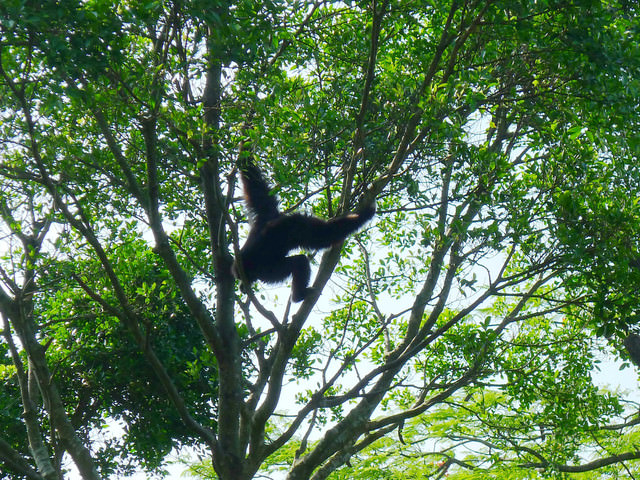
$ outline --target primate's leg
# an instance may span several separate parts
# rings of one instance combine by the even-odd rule
[[[309,261],[305,255],[295,255],[272,261],[257,267],[254,271],[255,278],[268,283],[279,283],[286,280],[290,276],[292,276],[292,298],[295,303],[303,300],[308,292],[308,287],[311,271]]]
[[[290,266],[292,277],[292,300],[295,302],[303,301],[309,291],[308,285],[310,280],[310,267],[308,258],[304,255],[296,255],[294,256],[286,257],[285,261]]]

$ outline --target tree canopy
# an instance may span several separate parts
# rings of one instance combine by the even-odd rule
[[[640,475],[639,400],[594,384],[593,373],[603,359],[618,360],[628,375],[637,375],[631,343],[640,332],[640,14],[634,1],[610,0],[239,1],[4,0],[0,5],[0,368],[0,463],[5,478],[62,479],[73,469],[82,479],[114,478],[141,469],[161,476],[169,451],[194,451],[206,461],[192,468],[199,476],[224,480],[382,478],[627,478]],[[248,151],[273,185],[282,207],[327,218],[353,211],[375,197],[378,214],[363,230],[324,252],[312,252],[314,293],[299,304],[290,302],[288,283],[281,290],[258,282],[243,293],[230,268],[249,229],[237,179],[237,161]]]

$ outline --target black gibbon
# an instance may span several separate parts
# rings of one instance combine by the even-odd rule
[[[327,220],[297,213],[286,215],[279,212],[277,199],[270,193],[270,189],[260,171],[251,160],[243,160],[239,166],[244,192],[245,202],[248,209],[251,228],[247,239],[240,251],[240,255],[244,277],[250,283],[260,280],[269,283],[280,283],[292,275],[292,301],[301,302],[312,289],[308,287],[310,278],[310,266],[308,258],[302,254],[287,256],[290,251],[299,248],[311,250],[318,250],[328,248],[343,241],[347,236],[360,228],[375,215],[375,204],[368,205],[358,213],[353,213]],[[233,273],[236,278],[240,277],[236,259],[233,268]]]

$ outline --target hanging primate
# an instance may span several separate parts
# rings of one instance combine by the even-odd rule
[[[302,254],[287,256],[290,251],[299,248],[314,250],[328,248],[343,241],[348,235],[356,231],[375,215],[375,204],[369,205],[358,213],[353,213],[334,218],[326,221],[316,217],[296,213],[285,215],[279,212],[277,198],[269,193],[270,189],[258,168],[249,160],[243,160],[239,167],[244,190],[245,201],[249,212],[251,227],[247,240],[240,250],[240,255],[244,277],[250,283],[259,280],[269,283],[280,283],[292,275],[292,301],[297,302],[302,301],[311,290],[308,286],[310,278],[310,266],[308,258]],[[237,278],[241,278],[236,259],[232,271]]]

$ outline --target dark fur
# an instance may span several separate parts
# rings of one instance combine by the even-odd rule
[[[343,241],[348,235],[356,231],[375,215],[375,205],[368,206],[360,212],[337,217],[326,221],[316,217],[299,214],[285,215],[279,212],[277,199],[270,194],[270,190],[259,169],[249,161],[244,161],[240,167],[245,199],[252,224],[248,238],[240,251],[244,276],[249,283],[259,280],[269,283],[280,283],[292,275],[292,301],[297,302],[302,301],[309,292],[310,268],[309,260],[303,254],[287,256],[290,251],[299,248],[314,250],[328,248]],[[239,277],[238,267],[234,264],[234,276]]]

